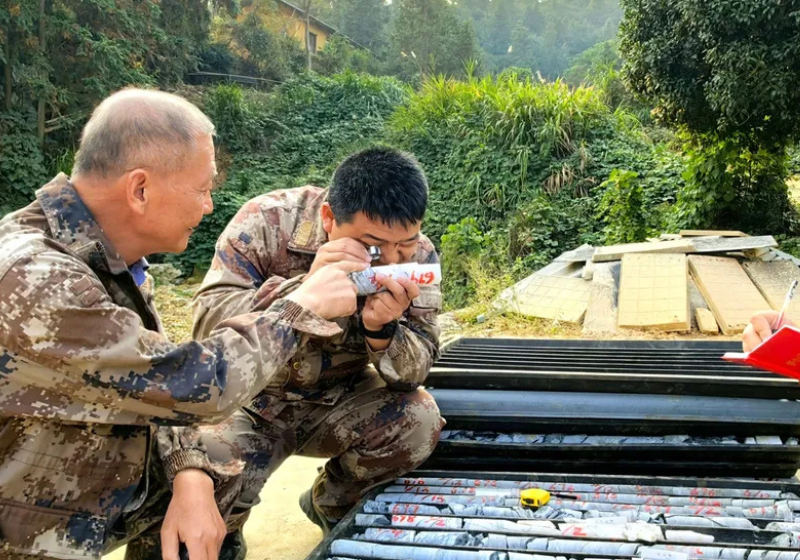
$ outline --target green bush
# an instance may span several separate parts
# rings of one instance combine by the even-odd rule
[[[793,175],[800,174],[800,144],[794,146],[789,150],[788,155],[788,169],[790,174]]]
[[[16,112],[0,113],[0,216],[26,205],[33,200],[35,191],[42,186],[50,179],[44,157],[35,133],[31,132],[36,130],[35,115]]]
[[[447,296],[447,308],[463,307],[471,300],[475,293],[475,287],[471,274],[471,263],[480,260],[488,243],[488,239],[478,227],[475,218],[468,217],[455,224],[448,226],[447,231],[441,238],[442,284],[443,291]]]
[[[605,189],[599,208],[599,216],[606,222],[605,235],[605,240],[607,244],[643,242],[648,234],[646,214],[649,212],[644,203],[643,189],[637,173],[632,171],[614,169],[608,179],[600,186]]]
[[[572,196],[587,196],[605,180],[613,167],[630,164],[628,153],[640,159],[642,167],[647,167],[655,157],[653,148],[642,137],[637,121],[624,111],[611,112],[597,91],[584,88],[571,89],[564,83],[521,82],[514,78],[498,79],[488,77],[463,82],[439,78],[427,81],[392,117],[392,141],[414,153],[423,164],[431,185],[431,197],[426,229],[433,238],[441,236],[449,225],[469,216],[475,217],[479,228],[487,232],[505,221],[517,210],[543,193],[553,196],[563,191]]]
[[[683,147],[687,155],[688,163],[684,176],[685,184],[679,193],[672,219],[674,228],[706,228],[740,229],[752,234],[773,234],[793,231],[796,226],[796,212],[789,202],[787,186],[785,180],[789,173],[785,152],[772,152],[751,144],[747,135],[735,133],[723,139],[715,135],[692,135]]]

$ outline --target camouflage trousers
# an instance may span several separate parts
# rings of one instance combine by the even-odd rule
[[[103,556],[122,546],[127,545],[125,560],[162,560],[160,533],[162,522],[165,516],[172,496],[169,484],[153,438],[150,450],[150,460],[146,485],[146,494],[140,506],[122,514],[115,524],[108,530],[104,545]],[[236,531],[236,520],[228,515],[242,490],[242,480],[240,476],[233,476],[225,480],[217,481],[215,485],[215,498],[220,511],[227,522],[230,531]],[[239,546],[226,546],[227,542],[222,547],[233,551],[233,555],[220,556],[220,560],[244,560],[247,549],[242,542]],[[45,555],[5,554],[0,550],[0,560],[40,560],[53,558]],[[235,539],[237,534],[228,535]]]
[[[331,520],[340,520],[369,488],[404,474],[420,465],[433,452],[445,423],[432,396],[422,389],[406,392],[391,391],[373,369],[367,369],[349,391],[344,393],[334,406],[301,402],[280,401],[284,406],[271,422],[249,410],[239,411],[221,424],[202,428],[204,442],[212,460],[226,462],[234,457],[246,461],[242,490],[232,516],[243,524],[250,509],[259,502],[259,493],[267,480],[290,455],[296,454],[309,457],[330,458],[312,486],[313,505]]]
[[[150,476],[145,500],[139,508],[123,514],[107,536],[104,554],[123,545],[127,545],[125,560],[162,560],[161,548],[160,529],[172,496],[162,463],[159,459],[157,451],[153,448],[151,453]],[[215,483],[215,498],[220,512],[226,520],[242,489],[241,477],[235,476]],[[228,520],[229,527],[235,521]],[[242,550],[241,560],[246,550]]]

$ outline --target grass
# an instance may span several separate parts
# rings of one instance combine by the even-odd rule
[[[176,343],[183,342],[191,339],[192,323],[191,298],[199,287],[199,283],[192,282],[179,285],[163,285],[156,288],[155,302],[169,340]]]
[[[453,313],[461,328],[460,334],[470,337],[550,338],[555,339],[650,340],[725,340],[738,341],[742,336],[705,335],[695,331],[688,333],[676,333],[645,330],[620,329],[614,333],[584,333],[581,326],[547,319],[532,318],[512,313],[488,317],[482,324],[476,321],[473,313],[467,309]]]

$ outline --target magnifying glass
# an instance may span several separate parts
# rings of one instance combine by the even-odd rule
[[[380,260],[381,256],[381,251],[380,247],[376,246],[369,246],[368,249],[369,254],[372,262],[375,262]]]

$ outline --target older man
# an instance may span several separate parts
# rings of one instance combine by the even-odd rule
[[[213,125],[196,107],[176,96],[153,91],[125,90],[100,103],[85,128],[71,179],[61,174],[37,192],[34,203],[0,220],[0,544],[3,558],[94,558],[163,522],[164,558],[177,558],[179,540],[186,543],[191,560],[215,559],[226,531],[222,517],[239,492],[241,464],[234,460],[222,465],[210,462],[195,430],[176,426],[218,421],[253,399],[296,352],[301,336],[328,336],[338,328],[329,319],[351,315],[356,308],[355,288],[345,274],[366,267],[355,263],[332,264],[291,294],[255,312],[222,321],[202,340],[173,345],[164,335],[153,302],[144,257],[152,253],[185,250],[191,232],[212,209],[211,192],[215,174]],[[160,557],[157,537],[131,541],[127,557]]]

